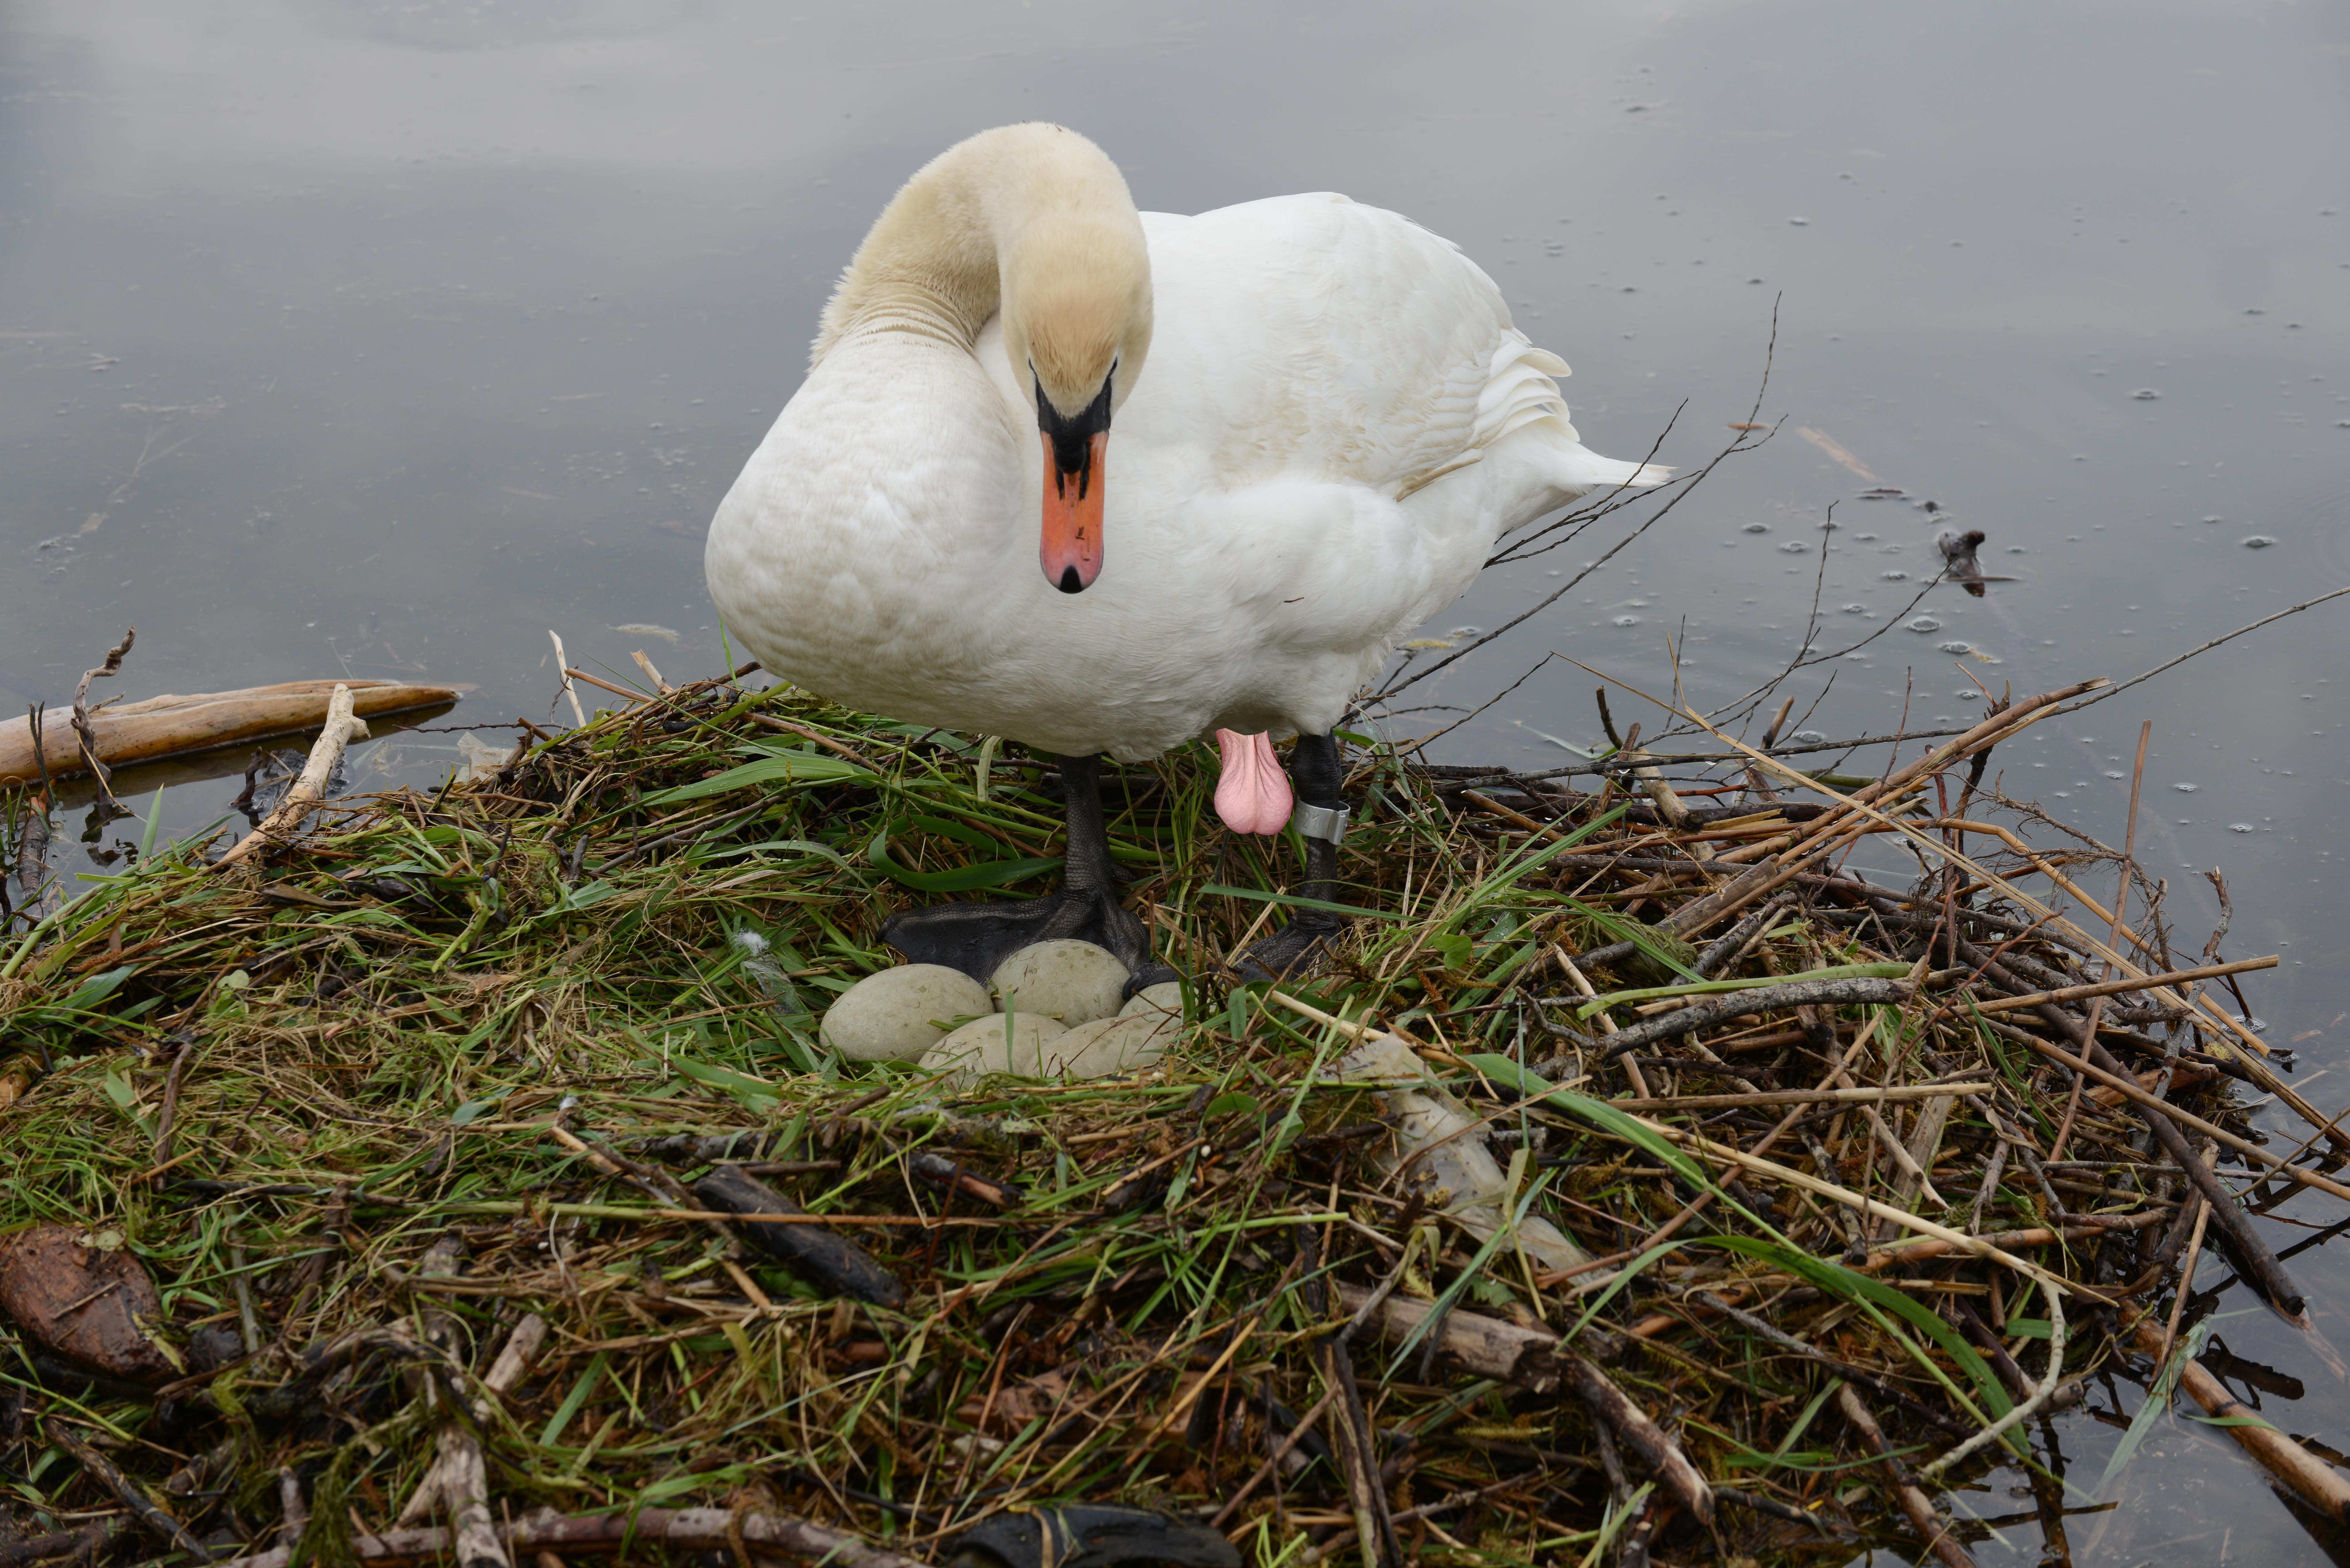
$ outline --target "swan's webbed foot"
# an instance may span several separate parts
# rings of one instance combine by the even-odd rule
[[[955,903],[902,911],[884,922],[881,938],[914,963],[938,964],[957,970],[986,984],[1012,954],[1039,942],[1064,938],[1088,941],[1109,950],[1137,974],[1149,966],[1147,933],[1139,919],[1118,904],[1115,889],[1066,890],[1033,899],[991,903]]]
[[[1345,928],[1339,918],[1319,911],[1301,911],[1286,927],[1249,945],[1232,964],[1234,972],[1243,982],[1299,979],[1318,971],[1326,959],[1332,941]]]
[[[881,938],[913,961],[953,968],[987,985],[1004,961],[1022,949],[1047,940],[1068,939],[1087,941],[1111,951],[1140,984],[1175,977],[1151,962],[1149,934],[1141,919],[1121,905],[1099,798],[1098,756],[1060,758],[1067,815],[1065,885],[1059,892],[1033,899],[991,903],[955,903],[902,911],[884,922]]]

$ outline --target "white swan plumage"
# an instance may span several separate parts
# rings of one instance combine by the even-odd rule
[[[1058,127],[1022,124],[980,134],[933,161],[891,202],[841,281],[806,378],[719,507],[705,546],[708,584],[730,630],[773,673],[853,709],[1081,755],[1139,762],[1214,731],[1326,733],[1400,639],[1466,590],[1500,536],[1596,489],[1663,476],[1584,448],[1556,384],[1568,367],[1517,329],[1493,281],[1455,246],[1400,215],[1326,192],[1269,198],[1191,216],[1138,213],[1114,164],[1085,138]],[[1107,399],[1096,536],[1074,526],[1090,584],[1054,555],[1048,422],[1070,423],[1097,394]]]

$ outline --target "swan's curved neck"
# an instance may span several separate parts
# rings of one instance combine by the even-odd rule
[[[1099,347],[1137,369],[1150,323],[1148,257],[1131,194],[1114,163],[1087,138],[1054,125],[1024,124],[983,132],[947,151],[916,174],[880,214],[847,268],[825,312],[812,352],[812,367],[845,340],[875,332],[911,332],[971,350],[990,317],[1004,315],[1006,346],[1016,365],[1031,360],[1057,403],[1065,392],[1055,380],[1091,375],[1091,384],[1066,389],[1082,408],[1101,383],[1103,369],[1090,363]]]

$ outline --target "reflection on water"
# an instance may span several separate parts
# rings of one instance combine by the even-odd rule
[[[2350,190],[2344,189],[2350,17],[2305,5],[1711,4],[1450,8],[923,3],[783,10],[717,0],[17,5],[0,13],[0,429],[10,476],[0,524],[0,703],[57,702],[128,623],[140,631],[123,684],[139,695],[335,675],[417,674],[473,689],[453,718],[479,726],[561,715],[549,628],[579,666],[629,684],[639,649],[674,678],[728,657],[701,580],[701,535],[719,496],[793,388],[828,282],[894,186],[931,153],[987,123],[1054,117],[1086,130],[1123,162],[1144,205],[1186,212],[1284,191],[1336,188],[1419,217],[1484,264],[1530,333],[1570,359],[1575,421],[1598,451],[1699,462],[1747,417],[1780,307],[1762,420],[1785,422],[1610,566],[1495,645],[1420,686],[1399,733],[1449,723],[1554,649],[1656,691],[1678,676],[1700,703],[1747,691],[1814,637],[1824,652],[1790,724],[1817,737],[1967,722],[1991,693],[2134,671],[2350,578]],[[2253,992],[2329,1106],[2350,1092],[2333,864],[2343,853],[2345,620],[2338,606],[2282,624],[2002,751],[2002,779],[2117,842],[2138,721],[2155,719],[2151,788],[2138,836],[2189,948],[2216,912],[2198,872],[2224,867],[2237,899],[2230,951],[2285,955]],[[2218,1431],[2164,1425],[2119,1482],[2121,1508],[2073,1527],[2095,1563],[2321,1560]],[[1543,676],[1445,741],[1454,756],[1555,762],[1600,738],[1586,680]],[[2341,1363],[2258,1314],[2226,1323],[2229,1351],[2309,1390],[2262,1394],[2282,1426],[2350,1449]],[[1439,625],[1503,625],[1598,553],[1585,544],[1492,576]],[[454,732],[397,735],[354,753],[354,783],[434,782],[472,759]],[[2026,1478],[2004,1475],[1971,1506],[2000,1522],[1981,1560],[2033,1562],[2041,1546]],[[2068,1466],[2095,1476],[2137,1396],[2101,1391],[2057,1429]],[[2349,1266],[2325,1249],[2295,1260],[2323,1333],[2341,1342]],[[187,832],[227,812],[233,775],[167,788],[164,828]],[[1934,587],[1939,532],[1976,530],[1986,597]]]

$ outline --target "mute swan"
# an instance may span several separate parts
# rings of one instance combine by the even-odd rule
[[[1399,639],[1466,589],[1500,535],[1600,486],[1655,483],[1663,471],[1603,458],[1581,446],[1554,379],[1568,368],[1513,327],[1496,286],[1452,245],[1399,215],[1325,192],[1260,200],[1190,217],[1138,213],[1118,167],[1084,136],[1050,124],[1019,124],[972,136],[918,171],[878,218],[825,309],[808,374],[719,507],[705,545],[708,585],[729,628],[771,672],[844,705],[913,722],[1003,736],[1059,753],[1068,815],[1064,889],[1045,898],[901,912],[883,932],[902,952],[986,979],[1012,950],[1051,937],[1077,936],[1108,948],[1144,980],[1149,935],[1119,901],[1097,794],[1100,754],[1133,763],[1215,731],[1225,767],[1215,803],[1236,831],[1302,830],[1308,897],[1330,898],[1346,815],[1334,724]],[[1254,969],[1284,974],[1338,928],[1328,913],[1304,910],[1249,954]],[[1271,747],[1271,732],[1294,732],[1297,809]]]

